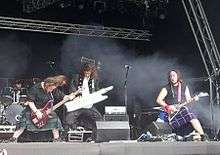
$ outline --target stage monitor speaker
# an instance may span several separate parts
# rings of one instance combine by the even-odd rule
[[[107,121],[129,121],[128,115],[122,114],[116,114],[118,115],[112,114],[105,114],[104,116],[104,120]]]
[[[168,123],[160,122],[152,122],[148,127],[148,129],[153,136],[158,136],[166,134],[172,134],[172,130]]]
[[[96,138],[96,142],[108,142],[112,140],[129,140],[130,138],[130,131],[129,122],[127,121],[96,121],[97,131]]]

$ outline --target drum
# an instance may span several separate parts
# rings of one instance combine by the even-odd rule
[[[1,103],[6,106],[7,106],[13,103],[13,94],[14,92],[12,87],[6,87],[2,89],[1,94]]]
[[[20,105],[16,104],[12,104],[8,106],[5,110],[5,114],[6,122],[10,123],[11,125],[15,125],[16,123],[17,122],[18,122],[21,117],[21,114],[24,109],[24,107]]]
[[[24,104],[27,100],[27,89],[25,88],[21,88],[19,102],[20,104]]]
[[[5,108],[3,104],[2,106],[0,103],[0,124],[4,124],[4,108]]]

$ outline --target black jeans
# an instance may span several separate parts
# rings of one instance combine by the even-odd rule
[[[102,116],[95,107],[93,107],[89,109],[84,108],[71,112],[67,113],[65,120],[64,126],[66,130],[71,129],[73,130],[77,128],[77,126],[81,126],[88,130],[92,130],[92,140],[95,140],[97,128],[96,125],[96,121],[104,120]]]

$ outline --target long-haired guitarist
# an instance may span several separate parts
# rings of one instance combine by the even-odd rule
[[[66,95],[59,90],[58,87],[66,84],[67,80],[66,76],[62,75],[56,75],[58,76],[49,77],[45,79],[41,82],[34,85],[28,92],[27,99],[28,97],[27,106],[23,112],[21,117],[19,121],[16,126],[16,130],[13,135],[13,137],[9,140],[13,141],[17,141],[18,137],[26,130],[35,132],[52,130],[53,136],[54,141],[58,141],[60,140],[59,131],[63,129],[60,120],[56,114],[52,109],[55,103],[60,104],[64,103],[69,100],[73,99],[75,94]]]
[[[197,131],[201,136],[201,140],[203,140],[207,138],[204,132],[200,122],[197,118],[195,114],[191,111],[191,109],[186,106],[184,106],[179,109],[177,109],[173,104],[185,102],[191,103],[194,99],[195,98],[191,98],[190,92],[188,86],[182,81],[180,73],[178,70],[172,70],[168,72],[168,84],[164,87],[161,90],[156,100],[159,105],[162,106],[165,112],[164,113],[160,113],[158,120],[159,121],[169,122],[170,126],[175,130],[175,129],[179,128],[189,122],[190,122],[195,131]],[[176,114],[171,118],[171,120],[169,116],[172,114]]]
[[[91,106],[93,107],[88,107],[82,108],[78,110],[71,112],[67,113],[66,118],[66,127],[74,130],[75,129],[76,129],[78,125],[82,126],[93,131],[92,138],[94,140],[95,140],[96,128],[96,121],[101,120],[102,120],[102,116],[95,106]],[[89,64],[85,63],[87,64],[82,65],[80,72],[78,77],[76,77],[76,80],[72,82],[71,86],[73,90],[82,89],[82,97],[85,98],[90,94],[98,90],[97,70],[95,65]],[[85,120],[81,120],[82,122],[82,124],[77,124],[77,122],[79,122],[80,117],[81,118]]]

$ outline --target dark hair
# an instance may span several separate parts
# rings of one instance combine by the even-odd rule
[[[96,77],[97,77],[97,70],[95,66],[96,65],[86,64],[82,66],[80,72],[80,76],[83,77],[84,77],[84,72],[86,71],[90,71],[91,73],[90,78],[92,79]]]
[[[18,84],[19,84],[23,85],[23,81],[19,79],[16,80],[12,82],[12,86],[14,87]]]
[[[167,75],[169,85],[171,83],[170,78],[170,74],[173,70],[177,75],[178,81],[181,82],[182,82],[182,79],[180,71],[176,69],[173,69],[169,71]]]

